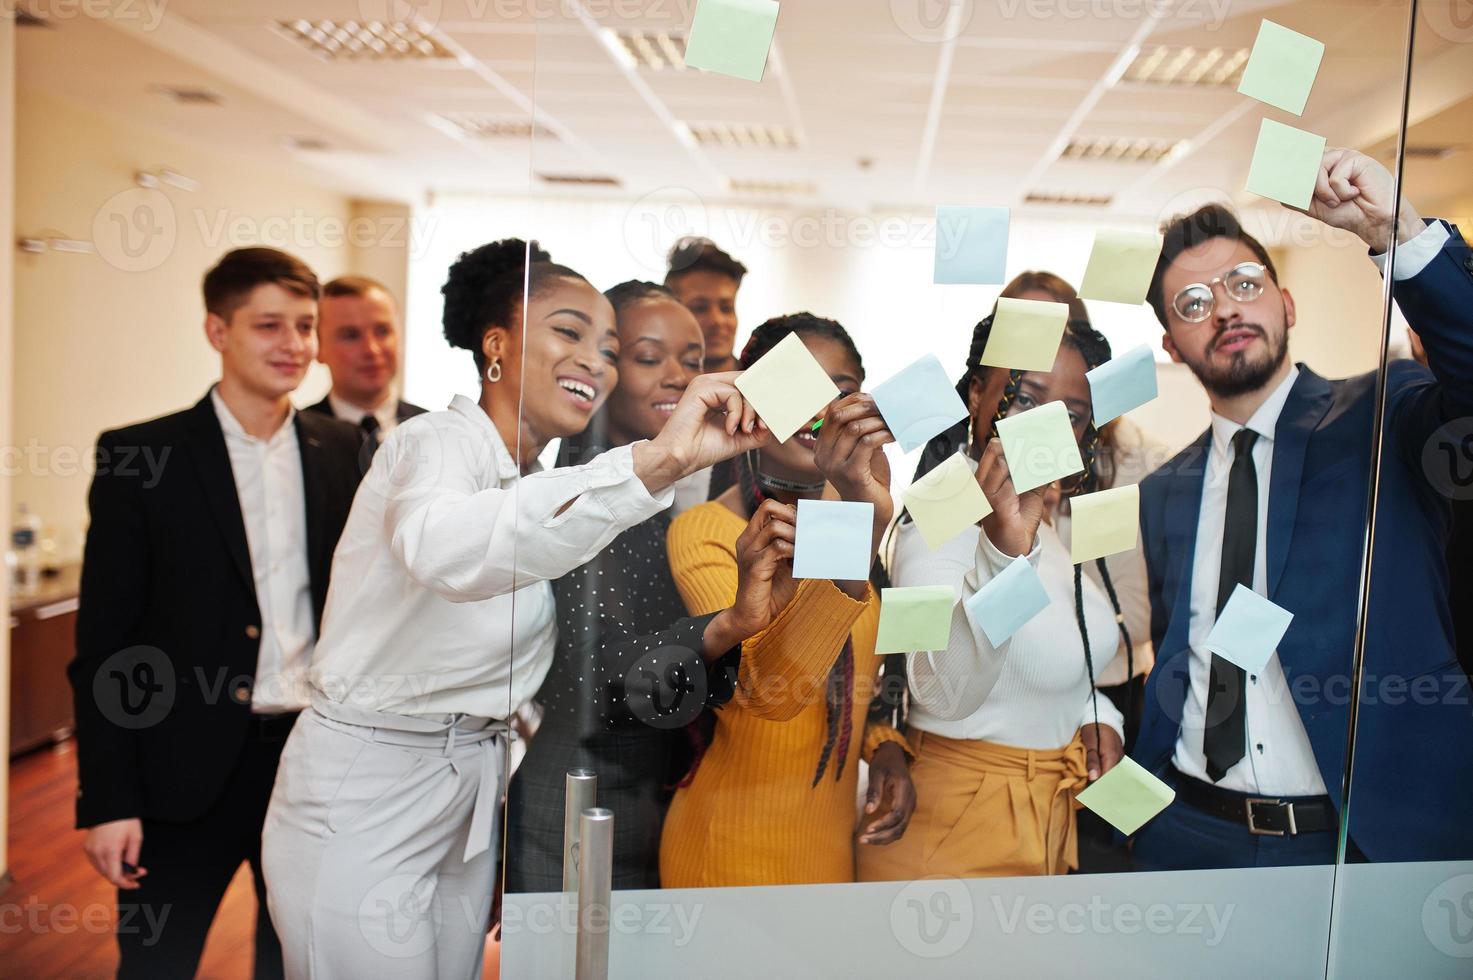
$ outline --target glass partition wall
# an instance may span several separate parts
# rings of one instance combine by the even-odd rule
[[[522,343],[545,371],[566,405],[523,407],[522,436],[545,441],[544,466],[602,465],[659,434],[694,377],[797,354],[854,417],[884,420],[897,441],[870,452],[809,424],[685,477],[674,463],[610,506],[615,529],[590,561],[551,582],[557,646],[522,716],[508,796],[501,959],[508,976],[573,976],[579,956],[607,955],[610,976],[881,975],[1060,975],[1088,962],[1098,975],[1370,975],[1415,962],[1415,975],[1456,975],[1473,929],[1461,835],[1448,827],[1466,780],[1428,789],[1417,757],[1460,765],[1469,711],[1418,707],[1417,685],[1456,685],[1441,567],[1429,559],[1447,524],[1436,479],[1419,477],[1401,440],[1446,400],[1395,360],[1409,321],[1433,319],[1451,368],[1432,367],[1451,391],[1464,347],[1436,304],[1467,283],[1417,282],[1396,311],[1374,260],[1375,223],[1346,216],[1354,201],[1388,203],[1393,179],[1421,217],[1455,216],[1472,201],[1454,156],[1470,58],[1454,5],[1360,4],[782,3],[761,2],[600,6],[577,1],[537,8],[495,30],[524,39],[532,114],[527,199],[454,202],[476,243],[515,233],[539,243],[523,295]],[[1293,198],[1304,190],[1303,146],[1277,124],[1345,149],[1341,205],[1297,211],[1247,187]],[[612,845],[565,855],[569,771],[591,772],[593,802],[612,813]],[[1009,327],[1003,306],[1061,338],[1031,358],[987,349]],[[772,413],[819,417],[792,366],[766,386]],[[608,859],[613,899],[579,905],[576,869]],[[1067,437],[991,449],[1053,412]],[[1155,264],[1126,246],[1164,229],[1167,260],[1146,299]],[[1438,421],[1416,459],[1466,448]],[[1410,692],[1390,710],[1367,700],[1372,677]],[[1408,235],[1390,260],[1390,279],[1429,247]],[[799,538],[795,560],[762,528],[775,516]],[[1037,492],[1015,493],[1028,448],[1042,472]],[[966,511],[969,480],[1001,518]],[[1256,41],[1269,67],[1240,90]],[[934,603],[949,592],[940,640]]]

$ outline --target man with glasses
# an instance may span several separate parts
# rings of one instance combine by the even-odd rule
[[[1210,206],[1169,222],[1148,299],[1165,329],[1164,349],[1194,372],[1211,399],[1211,425],[1195,443],[1142,484],[1141,522],[1148,563],[1156,664],[1148,683],[1136,759],[1176,788],[1176,801],[1137,834],[1132,848],[1137,868],[1155,870],[1333,863],[1343,805],[1355,651],[1378,389],[1376,373],[1332,382],[1288,359],[1288,333],[1297,318],[1293,296],[1279,282],[1271,256],[1224,207]],[[1442,425],[1473,414],[1473,256],[1455,228],[1439,221],[1423,222],[1405,200],[1393,224],[1394,180],[1382,165],[1354,150],[1327,150],[1308,214],[1364,239],[1382,270],[1395,233],[1394,295],[1425,342],[1431,370],[1400,360],[1387,368],[1374,558],[1354,757],[1347,857],[1380,861],[1443,860],[1473,854],[1465,816],[1473,806],[1473,715],[1450,633],[1445,562],[1448,505],[1422,464],[1424,447]],[[1239,584],[1256,591],[1295,616],[1276,653],[1258,671],[1248,671],[1206,649],[1207,634]]]

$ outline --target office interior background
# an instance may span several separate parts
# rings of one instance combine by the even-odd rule
[[[535,239],[602,289],[628,278],[661,279],[666,249],[682,234],[706,234],[751,268],[738,302],[743,335],[767,317],[804,308],[849,326],[877,380],[930,349],[957,375],[973,323],[990,308],[998,287],[932,285],[933,208],[946,203],[1012,207],[1007,274],[1044,267],[1078,283],[1097,227],[1146,229],[1209,200],[1229,202],[1268,246],[1300,309],[1290,353],[1329,378],[1366,372],[1407,351],[1405,332],[1360,244],[1242,189],[1262,117],[1279,118],[1371,155],[1397,173],[1419,212],[1473,227],[1473,10],[1459,0],[1223,0],[992,0],[938,5],[921,0],[785,0],[763,81],[748,84],[681,65],[693,0],[6,0],[0,23],[0,228],[11,247],[0,250],[0,513],[36,515],[58,592],[42,605],[0,593],[11,628],[0,639],[0,752],[11,768],[0,788],[0,905],[26,915],[39,903],[107,904],[111,894],[86,864],[71,824],[64,661],[75,600],[64,592],[80,557],[96,434],[198,401],[219,370],[201,329],[200,275],[229,248],[264,243],[302,256],[322,279],[355,272],[385,282],[404,309],[402,395],[432,409],[478,387],[471,359],[441,337],[439,289],[456,254],[508,235]],[[1189,372],[1166,357],[1151,310],[1090,302],[1091,317],[1118,350],[1153,344],[1162,396],[1131,417],[1169,446],[1184,447],[1205,425],[1207,402]],[[1237,94],[1236,82],[1263,17],[1323,39],[1328,53],[1300,120]],[[13,930],[0,921],[0,963],[24,955],[27,975],[103,976],[111,970],[111,936],[94,928]],[[236,885],[207,954],[206,976],[245,976],[249,907]],[[323,397],[329,380],[318,364],[293,399],[300,407]],[[901,486],[914,465],[897,452],[893,470]]]

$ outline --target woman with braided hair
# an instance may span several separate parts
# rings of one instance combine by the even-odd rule
[[[867,844],[887,844],[902,837],[914,803],[903,737],[888,725],[866,722],[880,659],[874,655],[879,599],[867,581],[794,580],[786,562],[773,581],[773,625],[744,643],[733,701],[715,711],[715,732],[691,780],[677,792],[668,812],[661,843],[660,876],[665,888],[846,882],[855,878],[857,769],[861,759],[870,764],[870,785],[857,840]],[[753,333],[739,361],[747,369],[788,334],[796,334],[840,389],[817,437],[806,427],[783,444],[767,443],[739,458],[738,482],[713,501],[694,508],[674,520],[667,540],[672,572],[690,615],[698,616],[730,604],[737,586],[740,537],[756,514],[793,524],[797,500],[832,496],[874,504],[872,548],[878,545],[893,511],[883,445],[893,441],[870,396],[859,392],[865,375],[859,353],[842,325],[802,312],[766,322]]]
[[[964,531],[932,552],[909,520],[897,524],[890,576],[896,586],[949,585],[965,598],[975,594],[1021,554],[1035,567],[1052,602],[1001,645],[995,647],[961,605],[957,606],[948,650],[908,654],[909,703],[908,730],[915,759],[912,769],[918,803],[908,835],[892,848],[860,848],[860,880],[911,880],[919,878],[1059,874],[1077,867],[1076,795],[1122,757],[1122,715],[1108,699],[1095,693],[1094,676],[1115,658],[1119,644],[1118,603],[1109,592],[1083,573],[1048,520],[1058,495],[1090,492],[1098,487],[1099,437],[1094,426],[1086,371],[1110,358],[1109,344],[1083,320],[1071,320],[1051,372],[1011,371],[979,364],[993,322],[990,315],[975,328],[963,386],[970,416],[964,452],[994,509],[977,530]],[[1053,400],[1066,406],[1086,465],[1084,474],[1062,486],[1045,486],[1020,494],[1014,490],[995,423]]]

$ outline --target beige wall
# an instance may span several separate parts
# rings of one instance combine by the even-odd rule
[[[1343,378],[1377,369],[1379,362],[1383,318],[1382,279],[1360,239],[1332,234],[1325,239],[1273,251],[1281,285],[1289,291],[1296,304],[1296,325],[1291,331],[1291,356],[1326,378]]]
[[[166,413],[196,402],[218,374],[218,358],[203,339],[200,283],[203,272],[231,247],[261,243],[283,248],[304,258],[324,279],[354,270],[352,262],[374,249],[353,249],[346,231],[353,203],[283,166],[277,172],[135,128],[23,86],[18,93],[17,234],[94,240],[97,254],[18,254],[15,270],[14,445],[21,450],[13,493],[54,526],[63,557],[77,553],[85,523],[85,498],[95,437],[105,428]],[[198,181],[196,191],[136,189],[134,172],[165,165]],[[302,389],[302,397],[320,397],[326,388],[325,370],[318,365]]]

